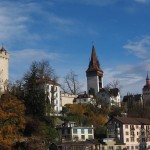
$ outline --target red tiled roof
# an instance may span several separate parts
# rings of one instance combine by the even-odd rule
[[[86,72],[93,72],[97,71],[98,74],[102,76],[103,74],[103,72],[101,68],[100,67],[99,60],[97,58],[94,46],[93,45],[92,50],[91,59],[89,65],[89,66]]]
[[[124,117],[115,117],[113,118],[124,124],[129,124],[142,125],[140,124],[150,125],[150,119],[146,118],[138,118]]]

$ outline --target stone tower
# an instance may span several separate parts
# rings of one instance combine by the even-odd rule
[[[8,82],[8,69],[9,59],[9,55],[4,47],[2,45],[2,48],[0,50],[0,93],[3,93]]]
[[[93,91],[94,89],[94,93],[97,94],[102,87],[103,89],[103,72],[101,68],[100,67],[99,61],[96,55],[95,48],[96,47],[92,46],[92,50],[91,57],[88,68],[86,72],[87,80],[87,90],[90,95],[90,91]]]
[[[150,106],[150,80],[148,75],[147,73],[146,83],[143,88],[143,95],[144,105],[146,106]]]

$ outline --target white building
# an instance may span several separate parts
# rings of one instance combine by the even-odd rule
[[[98,98],[100,98],[105,102],[109,104],[111,105],[109,106],[116,106],[120,107],[121,106],[120,102],[121,104],[121,98],[120,93],[118,88],[111,89],[109,90],[105,88],[101,88],[97,95]]]
[[[76,104],[95,104],[96,102],[96,101],[93,97],[93,96],[88,94],[85,92],[84,94],[80,94],[75,98],[74,99],[73,103]]]
[[[60,84],[59,84],[56,82],[52,80],[48,80],[48,81],[44,79],[39,79],[41,80],[37,80],[37,84],[40,84],[40,87],[45,88],[45,93],[46,97],[49,101],[51,105],[53,108],[53,114],[51,111],[51,114],[46,114],[49,115],[60,115],[60,113],[62,110],[62,106],[60,92]]]
[[[9,79],[8,76],[9,75],[8,72],[9,59],[9,55],[4,47],[3,46],[0,50],[0,93],[3,92],[4,92],[6,85],[7,87],[8,79]]]
[[[94,127],[92,126],[90,127],[76,126],[75,122],[66,122],[61,125],[56,127],[56,128],[58,131],[60,136],[63,141],[86,141],[86,139],[94,139]]]
[[[107,134],[108,138],[114,138],[116,142],[117,143],[126,144],[126,146],[127,150],[145,150],[150,149],[150,120],[146,118],[138,118],[120,117],[112,117],[107,123]]]

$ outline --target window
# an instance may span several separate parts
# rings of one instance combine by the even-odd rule
[[[109,145],[108,150],[114,150],[113,147],[114,146],[110,146]]]
[[[105,150],[105,147],[102,147],[102,150]]]
[[[134,136],[134,131],[132,131],[131,130],[130,135]]]
[[[138,131],[137,134],[138,136]]]
[[[62,134],[66,133],[65,132],[64,128],[63,130],[62,128]]]
[[[70,134],[70,129],[67,129],[67,133]]]
[[[139,142],[139,138],[137,138],[137,142]]]
[[[92,129],[88,129],[88,134],[92,134]]]
[[[126,142],[129,142],[129,138],[126,138]]]
[[[138,125],[136,125],[136,129],[138,129]]]
[[[134,142],[134,137],[131,137],[131,142]]]
[[[121,150],[121,146],[118,146],[118,150]]]
[[[128,131],[127,133],[126,131],[126,135],[129,135]]]
[[[81,135],[81,139],[85,139],[85,135]]]
[[[135,146],[135,149],[139,149],[139,147],[137,146]]]
[[[142,138],[142,142],[145,142],[145,138]]]
[[[81,129],[81,134],[84,134],[84,129]]]
[[[131,149],[133,150],[134,148],[134,146],[131,146]]]
[[[128,129],[128,125],[125,125],[125,128]]]
[[[134,125],[130,125],[130,130],[134,130]]]
[[[77,129],[73,129],[73,133],[76,134],[77,134]]]
[[[128,145],[127,148],[129,150],[130,147]]]
[[[93,136],[92,135],[88,135],[88,139],[93,139]]]

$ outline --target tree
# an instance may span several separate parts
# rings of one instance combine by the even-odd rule
[[[23,103],[14,96],[9,93],[7,93],[2,95],[0,105],[0,141],[0,149],[6,150],[10,150],[11,149],[13,144],[17,141],[19,141],[22,136],[23,131],[25,126],[25,117],[24,115],[25,111],[25,107]]]
[[[31,64],[29,71],[26,72],[24,76],[25,94],[25,104],[27,108],[26,112],[29,114],[30,114],[41,117],[46,115],[47,108],[46,110],[47,105],[46,105],[47,100],[46,93],[46,83],[50,80],[57,80],[57,76],[55,75],[54,71],[50,65],[48,61],[44,61],[44,60],[39,62],[35,61]]]
[[[75,95],[79,93],[81,89],[82,85],[81,87],[80,81],[79,83],[77,76],[78,78],[77,73],[76,75],[74,71],[70,71],[64,78],[64,83],[61,88],[62,88],[63,92],[66,93],[70,93]]]
[[[120,91],[122,87],[120,84],[120,82],[117,78],[116,80],[114,80],[106,85],[105,88],[109,90],[111,89],[118,88]]]

